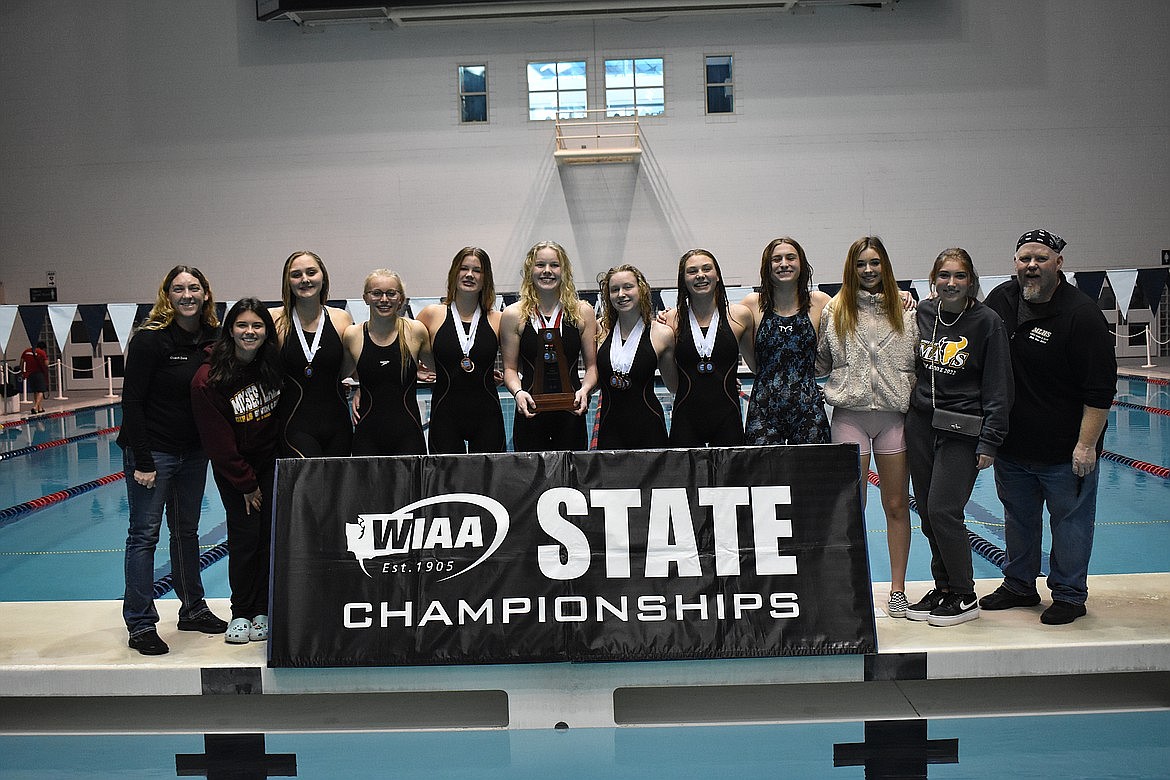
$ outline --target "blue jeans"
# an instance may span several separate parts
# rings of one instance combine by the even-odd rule
[[[179,619],[197,617],[208,611],[200,574],[198,527],[209,459],[202,451],[180,454],[152,451],[156,472],[155,487],[147,489],[133,479],[135,464],[132,451],[128,448],[123,451],[129,510],[129,528],[125,551],[125,587],[123,613],[130,636],[136,636],[154,628],[160,619],[154,604],[154,555],[159,539],[164,507],[170,534],[170,554],[174,589],[181,602]]]
[[[1052,543],[1047,583],[1055,600],[1083,605],[1087,599],[1087,577],[1094,533],[1099,466],[1082,479],[1072,472],[1071,462],[1052,465],[1029,465],[1010,460],[1001,455],[995,459],[994,468],[997,493],[1005,509],[1005,535],[1007,546],[1007,558],[1003,568],[1005,588],[1020,596],[1036,593],[1036,580],[1040,572],[1042,550],[1043,508],[1046,503],[1050,517]]]

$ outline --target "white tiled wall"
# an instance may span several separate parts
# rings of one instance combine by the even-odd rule
[[[371,30],[361,25],[305,34],[290,24],[256,23],[253,0],[58,0],[0,5],[0,275],[9,303],[19,303],[54,270],[62,301],[149,301],[165,269],[181,261],[207,271],[220,298],[279,297],[279,265],[293,249],[313,248],[329,263],[335,298],[354,297],[367,270],[386,265],[401,271],[414,295],[440,295],[447,264],[458,247],[478,243],[493,255],[499,286],[513,289],[525,248],[543,237],[564,242],[575,262],[580,287],[614,262],[633,262],[658,285],[674,278],[678,254],[696,244],[715,251],[732,283],[753,279],[761,248],[776,234],[792,234],[806,246],[820,282],[837,280],[847,244],[869,231],[885,237],[900,278],[920,278],[941,247],[968,247],[983,274],[1007,273],[1016,236],[1040,225],[1065,235],[1070,269],[1153,265],[1170,238],[1170,53],[1170,4],[1155,0],[1108,4],[1084,0],[902,0],[893,13],[833,7],[808,15],[677,16],[657,21],[576,21]],[[530,59],[586,57],[596,85],[604,58],[645,54],[665,58],[668,115],[643,121],[646,150],[641,165],[556,168],[551,125],[527,122],[524,65]],[[481,62],[489,64],[489,126],[459,127],[455,94],[455,66]],[[737,112],[731,118],[703,116],[702,61],[710,53],[734,54]]]

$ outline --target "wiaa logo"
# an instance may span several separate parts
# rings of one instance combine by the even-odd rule
[[[355,522],[345,524],[347,547],[367,576],[372,576],[365,565],[368,560],[404,555],[414,551],[454,551],[466,549],[484,550],[475,561],[458,570],[443,570],[449,573],[437,581],[446,581],[469,571],[485,561],[501,546],[509,530],[510,520],[507,510],[499,501],[480,494],[468,493],[453,493],[425,498],[388,513],[361,513]],[[419,511],[445,504],[448,509],[442,513]],[[491,540],[485,543],[485,519],[490,519]],[[456,512],[458,505],[474,507],[471,511]]]

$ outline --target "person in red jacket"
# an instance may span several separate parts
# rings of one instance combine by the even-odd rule
[[[26,391],[33,393],[34,399],[31,414],[42,414],[46,411],[43,406],[44,397],[49,388],[49,375],[48,360],[45,341],[38,341],[34,347],[30,346],[20,356],[22,374],[26,384]]]
[[[191,386],[192,406],[203,447],[211,462],[213,476],[225,508],[228,537],[232,619],[225,634],[226,643],[239,644],[268,639],[268,586],[274,471],[279,439],[279,419],[276,414],[282,381],[274,322],[265,305],[254,297],[238,300],[226,315],[220,337],[210,349],[208,359],[195,374]]]

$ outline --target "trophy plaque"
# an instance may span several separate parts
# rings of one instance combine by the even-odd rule
[[[531,395],[536,405],[536,412],[561,411],[573,411],[575,407],[575,392],[570,380],[570,367],[567,362],[562,340],[559,331],[554,328],[543,328],[538,333],[541,339],[541,350],[535,361]],[[571,369],[576,370],[575,364]]]

